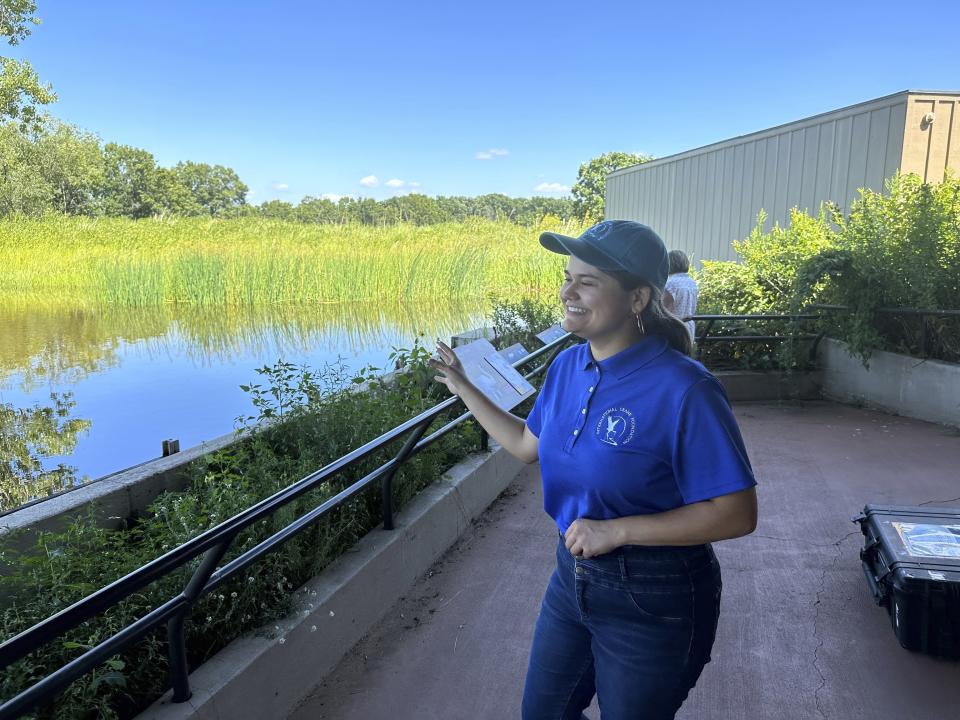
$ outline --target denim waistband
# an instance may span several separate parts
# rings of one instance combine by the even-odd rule
[[[586,559],[574,557],[566,548],[562,534],[559,539],[558,558],[602,573],[619,576],[683,574],[697,571],[717,562],[711,544],[704,544],[689,546],[650,546],[630,545],[622,546],[606,554]]]

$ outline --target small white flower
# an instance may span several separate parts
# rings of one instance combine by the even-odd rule
[[[330,617],[334,617],[335,615],[334,611],[331,610],[329,613]]]
[[[284,638],[280,638],[278,642],[282,645],[283,644],[285,643],[285,639]]]
[[[311,628],[311,632],[315,632],[317,631],[317,627],[316,625],[312,625]]]
[[[234,600],[237,596],[237,591],[236,593],[235,591],[231,593],[231,598],[234,598]]]

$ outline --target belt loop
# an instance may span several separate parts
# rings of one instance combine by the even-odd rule
[[[618,552],[618,560],[620,572],[621,580],[625,581],[627,578],[627,572],[625,558],[623,552]]]

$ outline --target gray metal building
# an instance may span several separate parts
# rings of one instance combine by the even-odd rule
[[[884,181],[897,171],[912,172],[933,183],[942,180],[946,168],[960,174],[960,91],[936,92],[906,91],[612,172],[606,183],[606,218],[641,220],[658,231],[670,248],[684,249],[695,262],[703,259],[736,260],[731,241],[748,236],[761,209],[768,213],[767,228],[774,222],[786,225],[791,207],[816,211],[824,201],[833,201],[846,210],[863,187],[882,190]]]

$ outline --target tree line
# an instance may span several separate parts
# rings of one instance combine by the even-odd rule
[[[421,225],[462,221],[473,216],[522,224],[535,224],[548,214],[566,220],[576,216],[574,199],[546,197],[512,198],[502,194],[489,194],[476,197],[412,194],[380,200],[346,197],[336,200],[306,196],[297,204],[274,199],[255,206],[247,202],[248,187],[231,167],[187,161],[168,168],[158,165],[153,155],[146,150],[110,142],[102,144],[96,136],[49,118],[28,129],[9,121],[0,125],[0,216],[37,216],[49,213],[98,217],[126,217],[136,219],[149,217],[200,216],[227,218],[254,216],[298,222],[328,224],[354,223],[380,225],[404,222]]]

